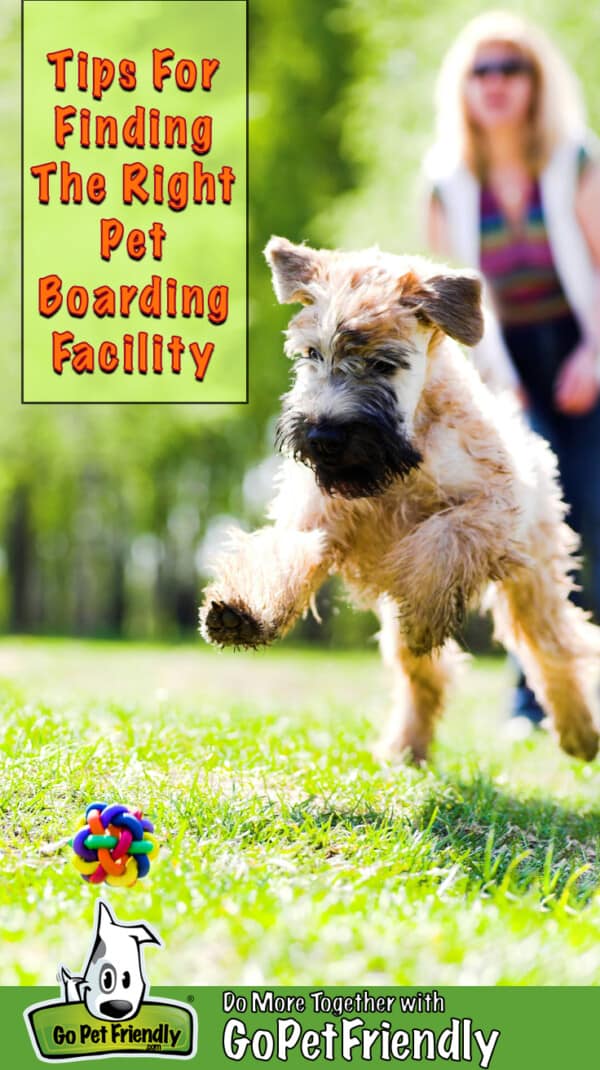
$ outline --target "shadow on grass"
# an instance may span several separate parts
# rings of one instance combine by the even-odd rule
[[[294,805],[274,807],[251,820],[245,831],[255,840],[265,834],[289,842],[300,836],[310,851],[343,852],[350,860],[355,851],[358,857],[368,840],[375,855],[385,856],[392,846],[400,845],[408,868],[442,870],[455,865],[462,876],[464,891],[494,892],[495,888],[518,896],[533,890],[543,902],[583,906],[600,887],[600,809],[580,813],[539,797],[518,797],[505,792],[483,774],[469,782],[448,777],[432,785],[426,799],[415,809],[399,813],[357,804],[356,808],[339,809],[311,796]]]
[[[376,865],[384,882],[387,865],[391,876],[403,873],[439,884],[451,870],[454,893],[493,895],[495,891],[519,897],[532,892],[542,904],[582,907],[600,887],[600,809],[578,812],[539,796],[518,796],[505,791],[482,773],[468,781],[446,776],[422,782],[425,793],[414,806],[379,808],[363,796],[352,806],[337,806],[335,797],[311,795],[293,802],[260,795],[203,800],[189,796],[179,811],[191,833],[203,838],[209,828],[234,851],[252,850],[257,846],[277,854],[282,844],[293,848],[298,866],[313,867],[317,859],[340,854],[359,876],[362,868]]]
[[[513,888],[521,891],[534,884],[544,897],[560,897],[567,890],[578,902],[587,901],[600,885],[600,810],[596,809],[581,813],[539,796],[519,797],[502,790],[483,774],[468,782],[450,778],[444,780],[441,798],[434,789],[415,817],[415,822],[434,837],[440,850],[446,848],[475,883],[506,886],[508,873]]]

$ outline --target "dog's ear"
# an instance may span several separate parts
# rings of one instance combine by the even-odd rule
[[[441,328],[446,334],[468,346],[473,346],[481,340],[484,329],[484,322],[481,304],[481,280],[476,274],[448,273],[435,275],[421,282],[419,286],[409,287],[409,293],[403,293],[403,303],[414,305],[418,315],[427,321]]]
[[[104,900],[97,900],[96,915],[96,930],[98,939],[102,938],[117,924],[110,907]]]
[[[138,944],[148,943],[152,943],[162,947],[162,942],[158,936],[147,926],[143,924],[138,925],[134,925],[122,926],[126,931],[126,935],[134,938]]]
[[[274,289],[279,303],[299,302],[305,304],[311,303],[312,299],[307,292],[307,287],[317,271],[320,259],[319,253],[307,246],[294,244],[284,238],[273,236],[263,252],[271,268]]]

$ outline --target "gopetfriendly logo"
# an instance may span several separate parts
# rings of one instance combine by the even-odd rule
[[[196,1053],[197,1029],[195,1012],[185,1004],[174,1001],[146,998],[149,989],[144,970],[143,945],[148,943],[162,946],[160,939],[146,923],[123,924],[118,921],[105,901],[98,900],[96,906],[95,931],[87,961],[80,975],[73,975],[63,966],[59,967],[58,978],[62,988],[62,999],[37,1004],[25,1010],[25,1021],[37,1056],[41,1061],[62,1062],[112,1056],[157,1056],[161,1058],[190,1058]]]

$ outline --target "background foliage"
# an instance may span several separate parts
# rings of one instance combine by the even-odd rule
[[[0,60],[2,156],[0,186],[3,255],[0,262],[0,314],[4,341],[0,398],[0,629],[97,635],[173,636],[193,630],[207,554],[231,517],[249,525],[260,519],[273,472],[272,421],[289,372],[279,346],[288,311],[275,304],[261,251],[271,232],[297,240],[354,245],[377,242],[395,251],[419,248],[418,165],[431,136],[433,79],[446,46],[467,18],[490,5],[467,0],[423,5],[415,0],[276,0],[250,0],[251,153],[250,285],[251,289],[251,403],[243,407],[152,407],[20,406],[18,305],[19,95],[18,67],[19,11],[13,0],[0,4]],[[592,127],[600,127],[597,62],[600,7],[577,7],[567,0],[527,0],[513,6],[539,20],[563,48],[584,82]],[[321,601],[326,623],[318,634],[327,642],[354,643],[372,629],[370,621],[333,608],[328,592]],[[314,624],[304,622],[304,636],[315,636]]]

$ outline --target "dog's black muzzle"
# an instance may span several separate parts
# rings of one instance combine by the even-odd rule
[[[421,455],[408,440],[398,419],[381,415],[376,418],[369,418],[340,421],[325,419],[309,421],[291,410],[283,413],[277,425],[276,440],[277,447],[291,454],[314,471],[318,484],[326,493],[347,498],[371,497],[383,492],[395,478],[403,478],[421,462]]]

